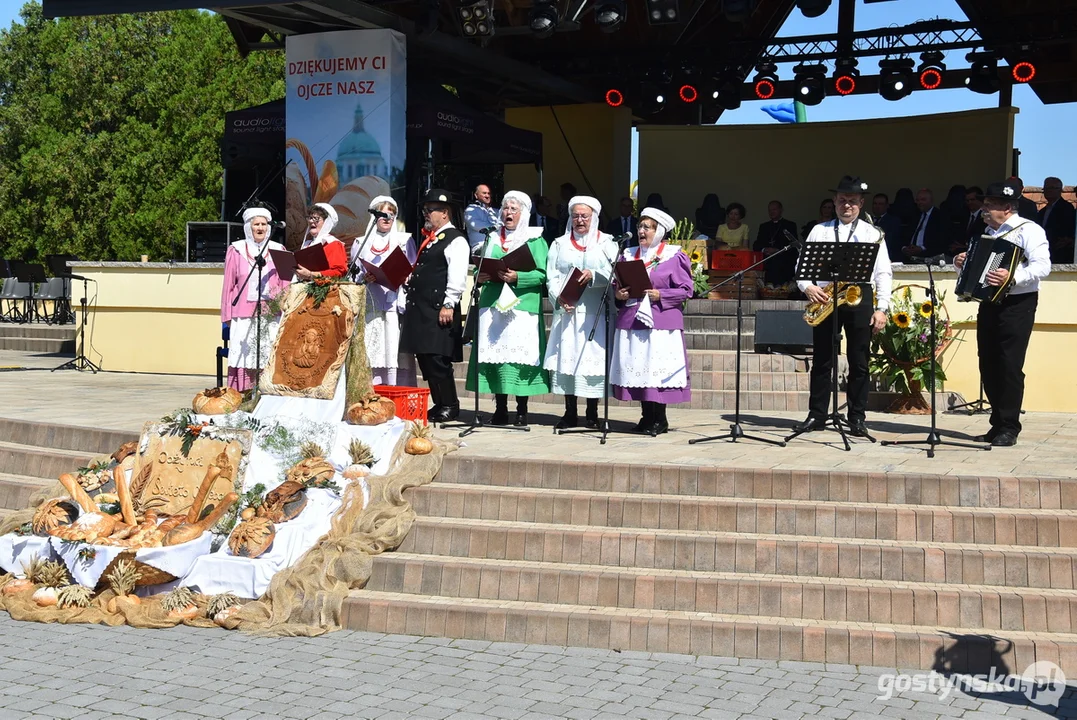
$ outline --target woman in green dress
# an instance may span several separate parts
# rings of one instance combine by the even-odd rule
[[[497,260],[526,245],[533,259],[535,269],[527,271],[506,270],[493,275],[479,273],[478,281],[482,287],[478,305],[478,330],[470,358],[466,387],[468,391],[495,394],[496,407],[491,425],[509,425],[508,394],[517,396],[516,413],[513,426],[527,426],[528,396],[549,393],[549,376],[542,367],[546,346],[546,337],[542,311],[542,290],[546,283],[546,266],[548,246],[542,235],[543,227],[528,227],[532,200],[524,193],[510,190],[504,197],[501,209],[502,227],[490,236],[485,256]]]

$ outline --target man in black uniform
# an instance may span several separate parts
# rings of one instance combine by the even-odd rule
[[[777,200],[772,200],[768,205],[769,222],[762,223],[759,227],[757,238],[753,246],[754,251],[761,252],[766,256],[770,256],[789,245],[791,236],[795,241],[798,235],[798,229],[795,223],[783,217],[783,204]],[[765,264],[764,280],[768,285],[784,285],[793,279],[797,262],[797,254],[788,252],[781,257]]]
[[[467,236],[451,224],[450,194],[443,190],[430,190],[423,201],[424,228],[415,268],[406,286],[407,296],[401,331],[400,352],[415,354],[424,379],[428,384],[434,405],[428,412],[429,422],[445,422],[458,418],[460,408],[456,390],[452,362],[462,362],[460,301],[466,285],[469,250]]]

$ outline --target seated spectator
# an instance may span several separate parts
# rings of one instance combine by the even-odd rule
[[[948,254],[954,256],[966,251],[972,238],[978,238],[985,233],[987,227],[982,210],[984,199],[983,190],[977,186],[971,186],[966,189],[965,204],[968,214],[961,242],[952,244],[949,249]]]
[[[878,193],[873,196],[872,211],[874,223],[879,229],[883,231],[889,256],[893,258],[901,258],[902,238],[902,231],[903,227],[901,219],[891,211],[889,199],[885,193]]]
[[[802,228],[801,237],[806,238],[815,225],[825,223],[834,219],[835,215],[835,208],[833,198],[827,198],[822,201],[819,207],[819,219],[805,224]]]
[[[714,246],[718,249],[748,249],[750,245],[750,234],[749,227],[741,222],[746,217],[746,210],[742,204],[734,202],[728,206],[726,216],[726,223],[718,228]]]
[[[645,205],[645,207],[653,208],[661,210],[665,212],[667,209],[664,204],[662,197],[659,193],[651,193],[647,198]]]
[[[636,238],[637,226],[638,221],[635,216],[635,204],[631,197],[624,197],[620,200],[619,207],[619,215],[607,223],[606,228],[607,233],[614,236],[629,234],[635,238],[635,243],[630,244],[638,244],[638,238]]]
[[[964,242],[966,229],[969,222],[969,212],[966,201],[966,188],[962,185],[953,185],[946,198],[939,206],[943,220],[945,240],[944,245],[944,251],[949,252],[950,248]]]
[[[1020,195],[1018,201],[1018,215],[1028,220],[1035,222],[1038,220],[1039,209],[1036,203],[1023,195],[1024,188],[1023,181],[1018,177],[1013,178],[1020,187]]]
[[[916,197],[916,206],[920,213],[908,242],[902,249],[902,256],[906,261],[918,258],[934,256],[945,251],[948,244],[946,234],[946,228],[942,212],[935,208],[931,190],[925,188],[918,191]]]
[[[725,209],[721,206],[718,194],[710,193],[704,197],[701,207],[696,209],[695,216],[696,229],[708,238],[714,238],[717,234],[718,228],[725,216]]]
[[[783,217],[783,205],[779,200],[773,200],[768,205],[769,221],[760,224],[756,240],[752,249],[769,257],[790,244],[790,235],[795,241],[797,234],[797,228],[795,223]],[[780,286],[790,282],[794,277],[797,255],[795,251],[787,251],[786,253],[767,262],[764,269],[764,282],[770,285]]]
[[[890,212],[900,219],[902,223],[901,242],[901,247],[907,245],[919,216],[915,201],[915,196],[910,188],[900,188],[895,194],[893,201],[890,207]],[[903,256],[899,253],[890,257],[895,261],[900,260]]]
[[[1060,178],[1049,177],[1044,180],[1043,191],[1046,204],[1038,213],[1037,222],[1044,229],[1048,239],[1052,263],[1072,263],[1074,259],[1075,214],[1074,207],[1066,200],[1062,198],[1063,184]]]
[[[560,235],[563,234],[564,228],[558,225],[558,220],[555,216],[556,211],[550,197],[543,195],[533,197],[534,209],[530,222],[530,226],[543,228],[542,236],[549,244]]]

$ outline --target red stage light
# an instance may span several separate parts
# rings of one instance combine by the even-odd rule
[[[768,79],[759,79],[754,85],[754,91],[757,97],[762,100],[767,100],[775,96],[776,88],[775,83]]]
[[[1013,66],[1012,72],[1012,76],[1015,81],[1021,83],[1028,83],[1036,76],[1036,68],[1033,63],[1026,61],[1022,61]]]
[[[620,107],[624,102],[624,96],[622,92],[616,89],[609,89],[605,95],[605,102],[611,107]]]
[[[837,93],[842,96],[846,96],[852,94],[856,88],[856,80],[854,76],[850,75],[841,75],[835,79],[834,87]]]
[[[937,68],[927,68],[920,73],[919,80],[922,88],[926,90],[934,90],[941,86],[942,82],[942,74]]]
[[[679,94],[681,100],[686,103],[694,103],[699,97],[697,89],[693,86],[689,84],[685,84],[680,87]]]

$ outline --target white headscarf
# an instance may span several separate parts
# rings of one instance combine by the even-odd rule
[[[267,232],[265,239],[262,243],[258,243],[253,236],[252,223],[256,217],[266,218],[267,222],[272,222],[272,213],[265,208],[249,208],[243,212],[243,229],[245,241],[233,243],[237,248],[252,268],[254,264],[254,258],[270,245],[271,229]],[[251,273],[247,283],[246,299],[251,302],[256,302],[259,296],[257,278],[257,273]],[[268,273],[263,273],[263,291],[269,280]]]
[[[331,236],[331,231],[338,221],[338,215],[335,209],[329,203],[316,203],[313,207],[319,208],[325,211],[328,216],[324,221],[316,237],[311,238],[309,227],[306,232],[302,246],[305,248],[317,243],[324,243],[336,239]]]
[[[676,224],[672,216],[661,210],[647,206],[640,214],[640,219],[647,218],[654,220],[657,224],[654,239],[651,244],[645,251],[640,253],[643,259],[650,260],[662,245],[662,242],[668,233],[672,231]],[[679,247],[667,245],[657,260],[661,261],[673,257],[679,251]]]
[[[505,208],[508,203],[512,202],[518,205],[520,212],[518,223],[515,230],[509,231],[503,226],[503,218],[498,217],[501,227],[501,231],[505,233],[506,243],[511,247],[531,238],[527,234],[534,238],[534,234],[521,232],[529,229],[532,205],[530,197],[521,191],[508,191],[504,196],[501,205],[501,209]]]
[[[566,233],[573,234],[572,208],[577,205],[584,205],[590,207],[593,212],[591,220],[587,234],[582,238],[575,238],[579,241],[587,248],[592,242],[596,242],[600,236],[599,221],[602,205],[596,198],[589,196],[573,196],[568,205],[568,212],[569,216],[567,222]]]

